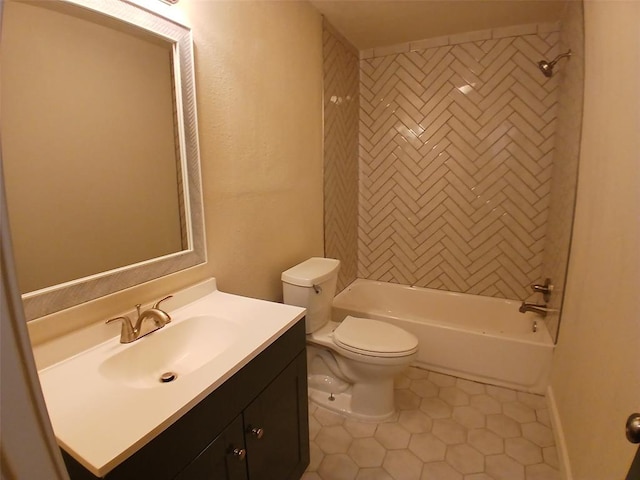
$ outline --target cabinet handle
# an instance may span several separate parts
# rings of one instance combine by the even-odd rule
[[[235,448],[234,450],[233,448],[232,454],[240,461],[244,461],[244,460],[246,456],[246,449],[240,448]]]
[[[260,439],[263,437],[264,433],[264,429],[263,429],[259,427],[253,427],[255,428],[251,428],[250,433],[258,439]]]

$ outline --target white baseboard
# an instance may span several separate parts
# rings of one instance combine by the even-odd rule
[[[551,385],[549,385],[546,394],[546,400],[549,411],[558,454],[561,477],[564,480],[573,480],[564,433],[558,411],[553,390]]]

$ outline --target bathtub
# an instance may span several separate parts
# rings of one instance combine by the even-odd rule
[[[520,302],[367,280],[357,279],[334,298],[332,316],[334,321],[341,321],[348,315],[370,318],[388,322],[415,334],[419,340],[419,350],[415,365],[433,371],[480,382],[532,393],[544,394],[548,383],[554,345],[543,318],[531,312],[524,314],[518,312]]]

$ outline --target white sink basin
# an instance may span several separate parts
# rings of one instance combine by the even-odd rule
[[[241,338],[241,327],[237,324],[209,315],[199,315],[184,320],[177,324],[165,327],[130,344],[125,349],[106,359],[99,367],[98,372],[108,379],[136,388],[157,388],[168,384],[161,381],[161,376],[169,372],[175,375],[174,382],[205,365],[236,344]]]

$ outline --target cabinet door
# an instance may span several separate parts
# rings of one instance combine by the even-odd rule
[[[177,476],[175,480],[247,480],[246,453],[244,444],[243,425],[241,416],[237,416],[231,424],[226,427],[206,449]]]
[[[306,355],[303,351],[244,411],[245,440],[247,448],[247,456],[249,476],[250,480],[299,480],[309,462],[309,448]]]

